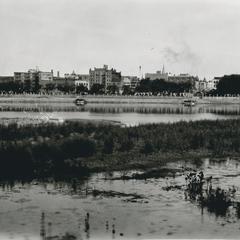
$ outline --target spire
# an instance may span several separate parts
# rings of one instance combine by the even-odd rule
[[[165,74],[164,64],[163,63],[162,74]]]

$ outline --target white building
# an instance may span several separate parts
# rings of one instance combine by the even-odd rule
[[[42,81],[53,81],[53,72],[41,72],[41,70],[38,74],[39,79],[40,83]]]
[[[82,85],[85,87],[89,90],[90,90],[90,86],[89,81],[83,80],[75,80],[75,85],[76,87]]]
[[[217,89],[217,85],[219,81],[222,78],[220,77],[214,77],[214,79],[208,80],[205,79],[205,78],[202,80],[195,81],[195,87],[196,91],[202,92],[203,91],[207,92],[208,91]]]
[[[187,73],[181,73],[177,75],[173,74],[175,75],[168,75],[168,80],[169,82],[180,83],[192,82],[193,83],[198,80],[198,77],[197,76],[193,76]]]
[[[136,76],[122,76],[122,89],[124,85],[125,86],[129,86],[133,91],[139,83],[140,81],[138,77]]]

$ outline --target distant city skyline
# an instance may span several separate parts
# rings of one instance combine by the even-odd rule
[[[0,27],[1,31],[0,46],[0,75],[11,75],[16,71],[24,71],[37,66],[42,70],[49,70],[60,71],[61,75],[74,70],[78,73],[88,73],[90,68],[99,67],[106,64],[122,72],[122,75],[139,75],[139,66],[141,66],[143,74],[147,72],[155,72],[162,69],[163,63],[166,71],[174,74],[185,73],[210,78],[227,74],[240,73],[240,20],[238,16],[240,11],[240,2],[236,0],[122,0],[40,0],[36,1],[28,0],[0,0]]]

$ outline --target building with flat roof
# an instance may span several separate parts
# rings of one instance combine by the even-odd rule
[[[164,66],[164,64],[161,72],[161,70],[157,71],[155,72],[157,73],[146,73],[145,75],[145,79],[154,80],[161,80],[159,79],[163,80],[168,81],[168,73],[165,72]]]
[[[13,82],[14,81],[14,77],[12,76],[0,76],[0,83],[6,83]]]
[[[53,81],[53,71],[47,72],[40,71],[37,69],[31,69],[26,72],[14,72],[14,81],[19,81],[24,83],[28,85],[32,88],[37,87],[35,86],[39,85],[44,87],[46,84],[54,82]]]
[[[90,90],[90,86],[89,81],[83,80],[75,80],[75,85],[76,87],[82,85],[85,87],[89,90]]]
[[[181,83],[185,83],[189,82],[193,83],[198,80],[198,77],[197,76],[193,76],[187,73],[181,73],[177,75],[169,75],[168,78],[168,82]]]
[[[140,81],[140,79],[136,76],[122,76],[122,87],[124,86],[128,86],[132,89],[130,90],[133,90],[139,85]]]
[[[199,80],[195,81],[195,87],[196,91],[201,92],[206,92],[208,91],[217,89],[217,85],[221,78],[222,77],[214,77],[214,79],[208,80],[207,80],[204,78],[203,80]]]
[[[115,85],[120,88],[121,86],[121,72],[118,72],[114,69],[112,68],[110,69],[109,70],[107,65],[104,65],[103,68],[95,68],[92,70],[91,68],[89,71],[89,77],[90,87],[91,87],[95,84],[99,84],[104,85],[104,86],[106,90],[108,86]]]

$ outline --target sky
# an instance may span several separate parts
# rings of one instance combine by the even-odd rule
[[[161,70],[164,63],[165,71],[175,74],[184,73],[210,78],[227,74],[240,73],[240,0],[234,0],[0,0],[0,75],[13,75],[13,71],[26,71],[37,66],[41,71],[59,70],[61,75],[74,71],[78,73],[88,73],[89,68],[100,67],[105,64],[116,69],[124,75],[139,75],[139,65],[143,73]]]

